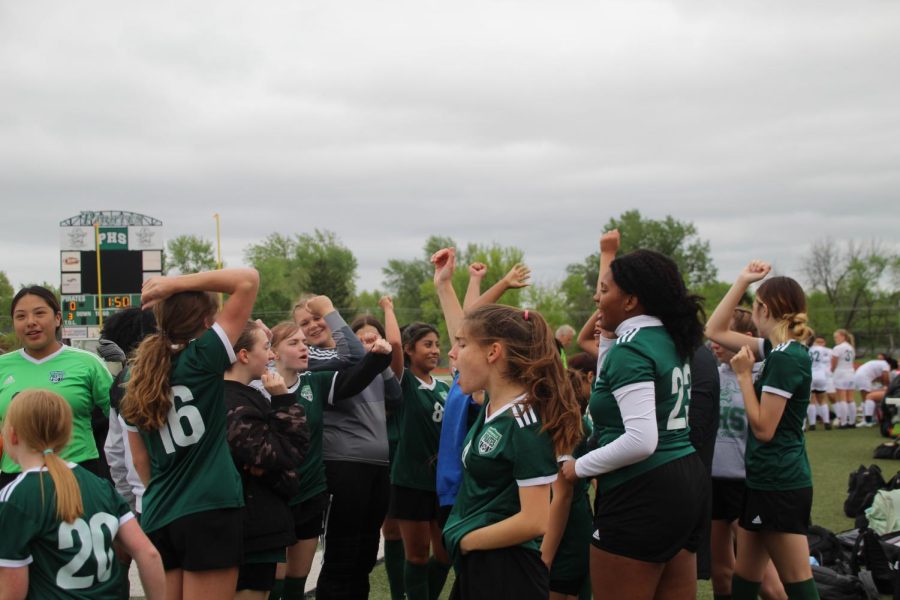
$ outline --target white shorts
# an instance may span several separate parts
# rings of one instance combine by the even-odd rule
[[[836,389],[833,376],[831,372],[827,373],[826,393],[830,394],[834,394],[836,391]]]
[[[854,372],[850,371],[846,371],[844,372],[834,372],[833,377],[834,385],[836,389],[845,390],[855,390],[854,379]]]
[[[819,393],[827,391],[829,378],[829,374],[827,371],[819,370],[812,371],[811,390]]]
[[[867,380],[865,376],[857,373],[854,378],[855,389],[859,391],[868,392],[872,390],[875,387],[872,380]]]

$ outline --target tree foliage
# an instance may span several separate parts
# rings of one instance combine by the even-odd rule
[[[840,327],[855,332],[864,351],[893,350],[899,341],[892,337],[900,332],[898,317],[900,305],[900,294],[897,290],[897,279],[900,274],[900,255],[874,239],[864,243],[849,241],[842,245],[828,238],[814,241],[803,261],[803,270],[808,288],[808,306],[812,327],[825,334]]]
[[[415,321],[431,323],[438,327],[444,349],[449,349],[448,334],[433,282],[433,267],[429,259],[433,253],[444,247],[457,247],[457,265],[453,280],[453,285],[458,297],[463,301],[469,278],[468,265],[478,261],[487,265],[487,272],[481,284],[481,290],[485,291],[500,280],[517,264],[524,261],[523,251],[513,246],[470,244],[460,249],[452,238],[431,235],[424,244],[422,254],[416,259],[391,259],[383,270],[385,286],[394,299],[394,305],[400,325]],[[518,306],[521,300],[521,290],[508,290],[500,301],[506,304]]]
[[[601,231],[620,230],[621,240],[619,254],[625,254],[641,248],[658,251],[672,258],[679,268],[687,286],[692,289],[704,288],[716,282],[717,270],[711,258],[709,242],[700,238],[693,223],[678,220],[670,216],[660,219],[644,218],[638,210],[630,210],[623,213],[617,218],[611,218]],[[599,268],[599,250],[585,258],[582,262],[569,264],[566,269],[567,277],[563,285],[569,309],[573,314],[590,314],[594,306],[591,298],[595,291]]]
[[[181,235],[172,239],[167,243],[166,262],[166,269],[173,268],[180,274],[188,274],[212,270],[218,266],[213,249],[213,245],[211,241],[196,235]]]
[[[342,244],[334,233],[317,229],[311,234],[298,234],[291,237],[275,232],[261,242],[247,247],[244,252],[245,260],[260,272],[260,288],[254,310],[255,314],[277,319],[286,318],[299,295],[303,293],[323,294],[330,297],[335,306],[347,314],[354,312],[355,284],[357,261],[352,252]]]

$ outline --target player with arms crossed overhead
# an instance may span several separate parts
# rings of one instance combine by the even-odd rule
[[[251,313],[260,280],[254,269],[229,269],[172,277],[154,277],[143,283],[142,306],[154,309],[159,332],[145,338],[138,349],[120,411],[129,428],[129,440],[136,469],[147,486],[143,501],[142,526],[163,556],[169,599],[225,598],[234,595],[242,553],[242,489],[240,477],[231,456],[226,437],[226,409],[224,401],[224,373],[235,359],[233,348]],[[214,291],[230,295],[220,312]]]

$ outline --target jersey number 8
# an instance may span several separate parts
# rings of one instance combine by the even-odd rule
[[[432,417],[433,422],[438,423],[442,422],[443,417],[444,413],[444,406],[438,402],[434,402],[434,411]]]
[[[58,546],[61,551],[75,547],[76,534],[81,547],[70,562],[59,569],[55,582],[60,588],[69,590],[90,588],[94,583],[95,577],[98,582],[106,582],[110,578],[115,557],[111,542],[115,538],[119,525],[119,520],[113,515],[103,512],[92,515],[89,524],[80,518],[71,523],[61,522],[58,531]],[[93,552],[97,565],[96,575],[75,576],[87,562]],[[110,543],[107,545],[103,527],[108,531]]]
[[[186,447],[198,443],[205,431],[205,426],[198,408],[187,403],[194,400],[192,393],[186,386],[177,385],[172,387],[170,394],[170,399],[172,403],[167,416],[167,422],[160,428],[159,432],[166,454],[172,454],[176,450],[175,446]],[[181,400],[182,406],[176,410],[175,403],[176,398]],[[184,426],[186,420],[190,433],[186,433]]]

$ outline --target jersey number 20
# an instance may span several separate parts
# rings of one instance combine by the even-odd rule
[[[167,416],[167,423],[160,428],[159,433],[166,453],[171,454],[175,452],[175,446],[186,447],[198,443],[205,431],[205,426],[198,408],[188,403],[194,400],[192,393],[186,386],[178,385],[171,387],[170,398],[172,403]],[[175,405],[175,398],[181,399],[182,406],[176,410]],[[188,426],[190,433],[185,432],[185,421]]]
[[[58,531],[58,546],[61,551],[75,547],[77,538],[80,547],[76,555],[57,572],[56,583],[60,588],[73,590],[90,588],[96,582],[106,582],[110,577],[115,558],[111,543],[118,530],[119,520],[113,515],[101,512],[93,515],[88,522],[80,518],[71,523],[61,522]],[[92,553],[98,566],[96,574],[77,576],[76,574],[87,563]],[[110,543],[108,547],[105,541],[104,528],[108,531]]]
[[[687,428],[687,407],[685,407],[684,416],[679,416],[688,390],[690,389],[691,381],[691,372],[689,364],[685,364],[683,369],[675,367],[672,372],[672,388],[671,392],[676,398],[676,403],[667,420],[667,430],[678,430]]]

